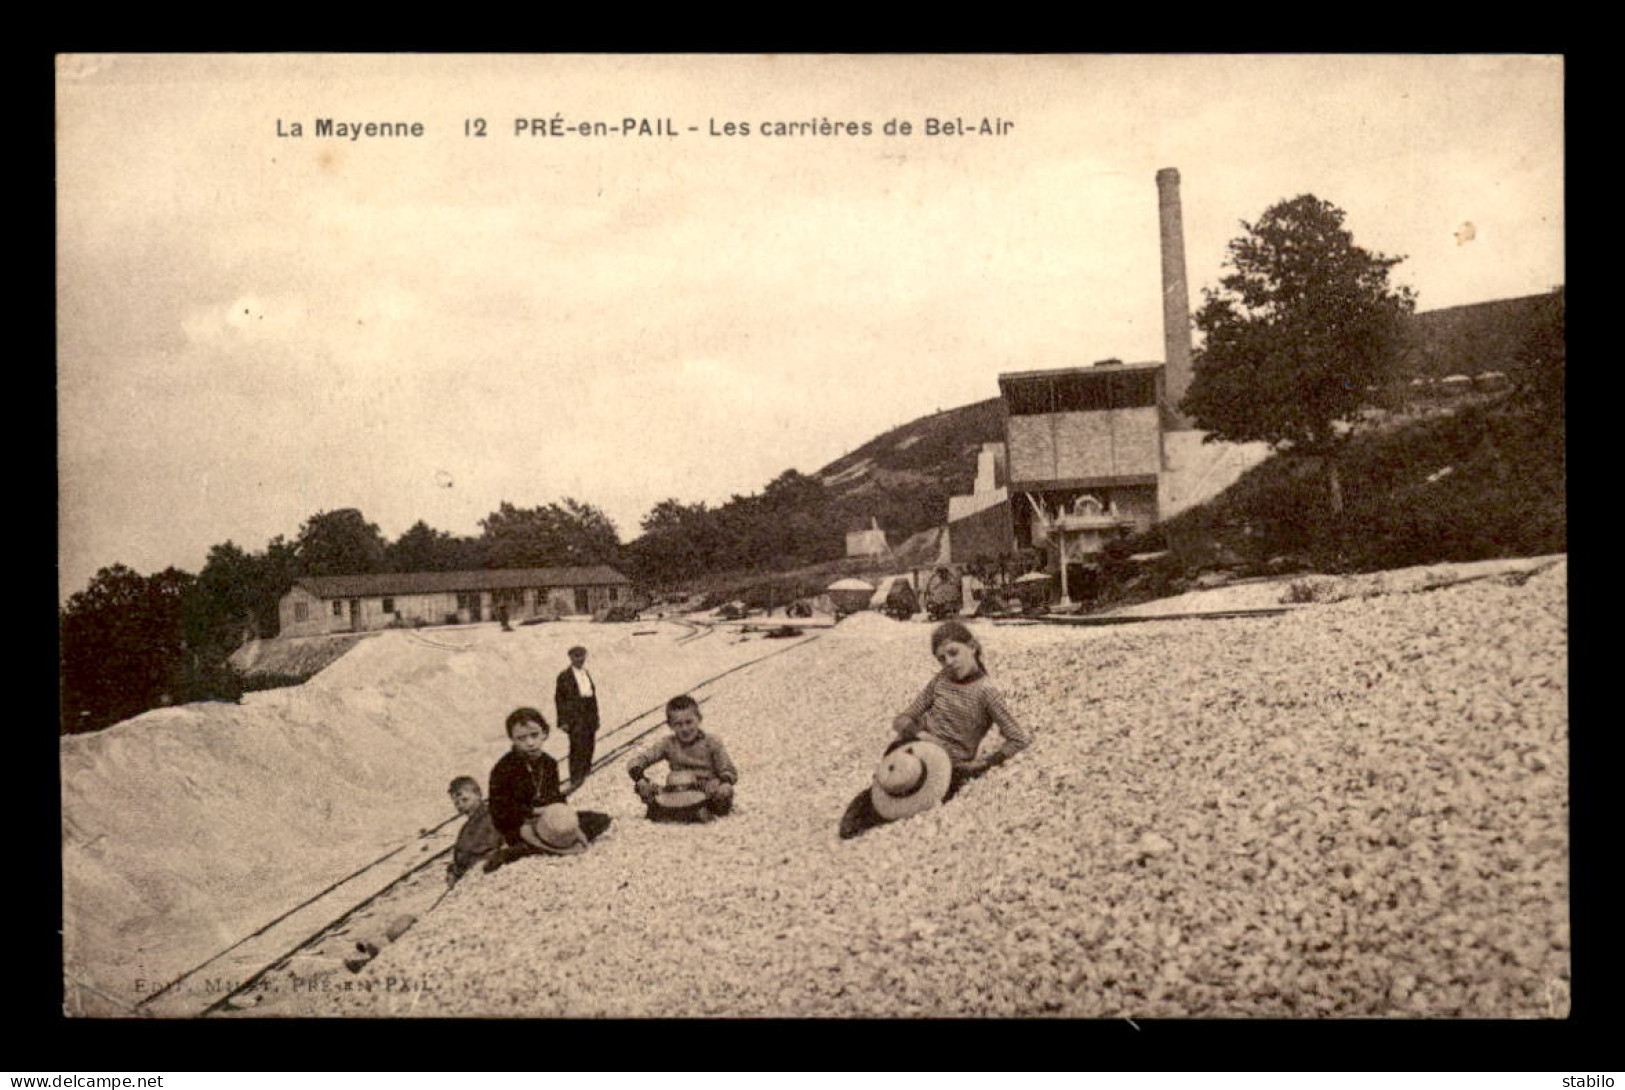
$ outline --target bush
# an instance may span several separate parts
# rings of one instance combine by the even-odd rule
[[[1181,513],[1157,527],[1181,570],[1191,573],[1222,564],[1250,573],[1277,572],[1283,556],[1325,570],[1359,570],[1565,551],[1566,546],[1566,484],[1561,413],[1511,395],[1483,399],[1450,412],[1390,424],[1352,438],[1339,464],[1346,502],[1344,512],[1334,519],[1327,504],[1325,466],[1317,460],[1278,455],[1251,469],[1214,500]],[[1152,534],[1128,542],[1135,552],[1155,551]]]

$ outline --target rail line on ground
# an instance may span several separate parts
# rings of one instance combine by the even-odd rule
[[[296,956],[317,945],[356,916],[430,866],[445,858],[453,849],[449,845],[419,861],[379,889],[349,905],[341,913],[307,934],[289,949],[267,961],[235,987],[188,1017],[204,1017],[227,1008],[233,999],[255,989],[265,977],[283,967]],[[340,879],[198,964],[133,1006],[143,1015],[153,1014],[150,1004],[231,952],[270,932],[273,928],[370,871],[461,818],[455,814]],[[734,665],[687,688],[690,695],[739,671],[813,643],[820,637],[814,634],[755,659]],[[651,734],[666,725],[662,716],[597,758],[589,768],[593,775],[621,758]],[[665,709],[664,701],[614,726],[606,737],[628,728]],[[695,698],[700,705],[709,701],[714,693]],[[577,784],[562,793],[568,798],[576,792]],[[437,898],[430,910],[441,902]]]

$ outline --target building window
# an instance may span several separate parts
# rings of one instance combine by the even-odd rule
[[[1111,408],[1110,378],[1106,376],[1089,376],[1072,375],[1058,378],[1055,383],[1055,412],[1096,411]]]
[[[1158,377],[1153,370],[1091,375],[1085,374],[1058,375],[1052,378],[1027,380],[1007,383],[1005,397],[1009,413],[1013,415],[1040,415],[1059,412],[1080,412],[1155,406]]]
[[[612,586],[608,590],[608,599],[610,602],[614,602],[618,601],[618,588]]]
[[[1156,376],[1152,371],[1126,373],[1112,376],[1112,395],[1111,402],[1114,409],[1155,406],[1156,393]]]
[[[309,614],[308,603],[302,602],[295,602],[293,611],[295,622],[303,622],[308,620]]]
[[[343,603],[339,600],[332,601],[332,615],[336,617],[343,617]]]
[[[394,598],[387,597],[382,600],[382,611],[386,614],[395,614]]]
[[[1034,415],[1045,414],[1053,411],[1051,392],[1051,384],[1049,380],[1031,380],[1022,382],[1013,382],[1009,385],[1007,394],[1008,410],[1013,415]]]

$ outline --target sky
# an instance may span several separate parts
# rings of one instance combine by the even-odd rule
[[[1425,310],[1541,292],[1563,283],[1563,61],[1547,56],[839,56],[60,55],[56,73],[59,599],[84,588],[102,566],[199,571],[211,546],[230,540],[252,552],[319,512],[355,506],[392,541],[417,520],[461,536],[505,501],[526,508],[570,498],[603,508],[626,541],[660,500],[721,503],[793,468],[810,474],[883,431],[930,413],[997,396],[999,372],[1164,358],[1156,170],[1179,169],[1191,305],[1222,276],[1226,244],[1273,203],[1309,192],[1342,208],[1358,245],[1407,259],[1393,271]],[[422,137],[317,135],[316,120],[422,123]],[[926,119],[957,119],[995,131],[926,135]],[[631,117],[677,136],[592,131]],[[867,121],[868,135],[819,129]]]

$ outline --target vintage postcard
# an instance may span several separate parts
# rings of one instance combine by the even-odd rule
[[[64,1003],[71,1017],[1564,1018],[1570,1014],[1566,516],[1563,459],[1564,65],[1551,56],[65,54],[56,58],[57,344]]]

